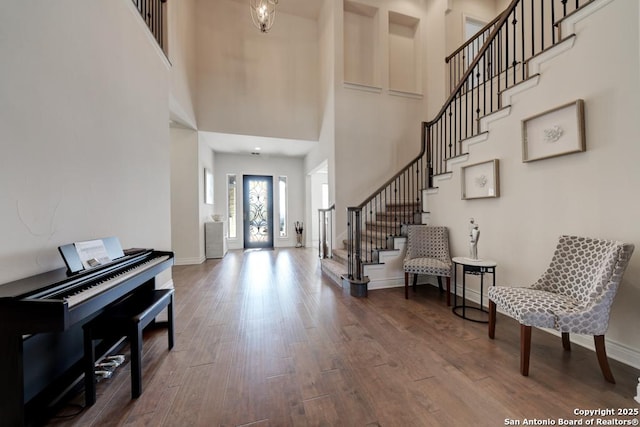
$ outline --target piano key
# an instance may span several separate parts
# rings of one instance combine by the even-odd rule
[[[93,285],[79,291],[64,298],[70,308],[107,290],[125,281],[129,278],[136,275],[139,271],[147,269],[170,258],[167,254],[144,262],[130,269],[120,272],[106,280],[97,282]]]

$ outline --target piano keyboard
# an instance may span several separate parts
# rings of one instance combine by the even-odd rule
[[[70,308],[111,288],[119,284],[136,275],[141,271],[149,268],[168,260],[171,256],[165,255],[151,259],[129,269],[123,271],[105,280],[96,283],[64,298]]]

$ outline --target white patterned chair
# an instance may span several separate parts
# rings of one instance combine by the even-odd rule
[[[611,306],[626,267],[634,249],[634,245],[620,242],[573,236],[561,236],[550,265],[538,281],[529,287],[490,287],[488,292],[489,304],[489,338],[495,338],[496,307],[500,306],[506,314],[519,322],[521,326],[521,356],[520,369],[523,376],[528,376],[531,341],[531,327],[552,328],[561,332],[564,350],[570,351],[570,333],[593,335],[598,361],[604,377],[608,382],[615,383],[606,354],[604,335],[608,327]]]
[[[405,298],[408,299],[408,291],[409,275],[413,273],[413,283],[414,291],[417,282],[417,278],[419,274],[437,276],[440,290],[442,291],[442,277],[446,277],[446,291],[447,305],[450,305],[450,281],[452,265],[449,248],[449,237],[447,228],[442,226],[414,225],[409,225],[408,230],[407,249],[403,264],[405,284]]]

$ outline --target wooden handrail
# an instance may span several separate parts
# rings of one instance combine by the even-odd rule
[[[445,58],[445,62],[448,63],[455,56],[459,53],[465,48],[472,43],[491,27],[493,25],[497,23],[501,19],[502,14],[498,14],[492,21],[485,25],[482,29],[477,32],[475,36],[471,38],[464,43],[448,56]]]
[[[511,4],[505,10],[500,17],[497,25],[493,29],[484,44],[471,63],[443,105],[441,109],[434,119],[426,123],[425,126],[429,127],[439,120],[464,86],[474,69],[482,59],[485,53],[501,29],[501,28],[520,1],[521,0],[512,0]]]
[[[511,0],[507,8],[482,29],[474,38],[466,42],[445,60],[458,68],[466,68],[460,76],[457,72],[450,73],[452,90],[433,119],[422,123],[420,153],[355,207],[347,207],[348,260],[349,278],[363,279],[363,264],[377,262],[375,253],[380,249],[388,248],[388,237],[394,233],[394,225],[388,225],[388,221],[406,223],[419,222],[420,203],[422,199],[421,186],[432,187],[432,177],[447,171],[447,160],[462,154],[462,141],[480,133],[479,119],[483,116],[492,113],[501,107],[499,93],[525,79],[526,70],[524,66],[517,73],[515,68],[536,54],[534,43],[538,34],[540,43],[539,51],[545,48],[545,31],[551,31],[551,45],[556,43],[554,21],[556,4],[552,3],[551,18],[545,22],[544,3]],[[474,42],[482,46],[476,46],[463,67],[458,60],[452,61],[453,57]],[[362,226],[378,219],[381,213],[381,224],[363,233]],[[566,1],[562,1],[563,15],[567,15]],[[534,21],[534,16],[541,16],[540,21]],[[576,0],[576,9],[580,8],[580,1]],[[525,35],[532,38],[526,42]],[[539,5],[538,10],[534,10],[534,5]]]
[[[474,69],[480,61],[491,43],[497,35],[500,29],[520,0],[513,0],[498,18],[498,24],[494,28],[478,53],[451,93],[434,119],[428,122],[423,122],[422,128],[421,149],[419,154],[403,168],[383,184],[367,198],[357,206],[348,208],[349,210],[360,209],[373,199],[378,194],[414,165],[418,161],[423,157],[426,149],[426,129],[431,126],[439,120],[459,93]]]

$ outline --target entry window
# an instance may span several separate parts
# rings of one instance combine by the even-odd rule
[[[227,177],[227,210],[228,214],[227,218],[228,222],[228,237],[232,239],[237,237],[237,212],[236,208],[237,192],[237,182],[235,174],[228,174]]]
[[[279,201],[279,237],[287,237],[287,176],[280,176],[278,181]]]

